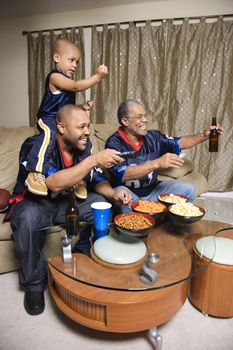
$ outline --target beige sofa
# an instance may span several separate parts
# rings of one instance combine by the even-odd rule
[[[16,178],[18,170],[18,158],[20,147],[23,142],[26,138],[35,134],[36,130],[33,128],[26,126],[22,127],[8,128],[0,126],[0,188],[4,188],[12,191]],[[11,234],[10,223],[2,223],[4,214],[0,214],[0,273],[12,271],[18,269],[18,262],[14,255],[14,245],[10,238]],[[207,191],[207,181],[201,174],[194,170],[193,162],[186,160],[184,166],[179,169],[171,169],[161,172],[160,179],[172,178],[187,181],[193,183],[196,189],[196,196],[198,196],[202,193]],[[93,153],[103,149],[106,139],[109,136],[117,129],[118,125],[116,124],[97,124],[95,125],[91,125],[91,139],[93,146]],[[57,231],[51,231],[47,238],[46,245],[46,249],[58,249],[57,244],[60,242],[56,239]]]

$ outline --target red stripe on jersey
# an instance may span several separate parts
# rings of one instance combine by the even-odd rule
[[[139,151],[142,145],[142,137],[141,135],[138,137],[139,141],[138,145],[132,142],[123,131],[120,126],[117,131],[118,131],[118,132],[124,140],[126,142],[132,146],[135,151]]]
[[[58,138],[57,140],[58,146],[60,150],[63,160],[65,167],[69,167],[73,166],[74,162],[74,151],[72,154],[72,159],[70,160],[66,159],[68,158],[66,157],[61,145],[59,142]]]

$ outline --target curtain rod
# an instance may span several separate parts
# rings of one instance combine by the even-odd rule
[[[147,21],[156,22],[162,22],[162,21],[170,19],[175,21],[179,21],[183,20],[187,18],[193,20],[198,20],[202,18],[211,19],[213,19],[219,17],[233,17],[233,14],[224,14],[222,15],[211,15],[207,16],[183,17],[174,18],[162,19],[147,19],[149,20]],[[122,25],[131,23],[132,22],[136,24],[141,23],[145,23],[147,20],[138,20],[134,21],[120,22],[101,24],[84,25],[79,27],[86,28],[90,28],[94,26],[102,26],[107,25],[112,26],[118,24]],[[63,30],[64,29],[72,29],[77,27],[73,26],[71,27],[60,28],[50,29],[40,30],[28,31],[24,31],[23,30],[22,35],[26,35],[29,33],[49,32],[50,30],[59,31]]]

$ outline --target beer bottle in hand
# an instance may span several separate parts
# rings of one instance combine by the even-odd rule
[[[214,130],[211,130],[209,137],[209,152],[218,152],[218,139],[219,135],[217,129],[212,129]],[[213,126],[217,126],[217,122],[216,117],[213,117],[212,120],[212,124]]]
[[[68,204],[66,212],[66,228],[67,236],[70,237],[78,235],[79,227],[79,214],[78,209],[76,205],[75,198],[75,189],[76,188],[72,187],[69,189],[68,200]]]

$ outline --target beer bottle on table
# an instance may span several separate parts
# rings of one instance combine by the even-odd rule
[[[217,129],[212,129],[214,130],[211,130],[209,137],[209,152],[218,152],[218,139],[219,135]],[[213,126],[217,126],[217,122],[216,117],[213,117],[212,120],[212,124]]]
[[[70,237],[78,235],[79,227],[79,214],[78,209],[76,205],[75,198],[75,189],[76,188],[72,187],[69,189],[68,200],[68,204],[66,212],[66,228],[67,236]]]

